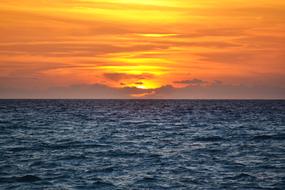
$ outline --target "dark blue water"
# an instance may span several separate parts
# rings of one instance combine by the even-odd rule
[[[230,189],[285,189],[285,101],[182,101],[168,100],[162,101],[156,100],[150,101],[120,100],[36,100],[0,100],[0,189],[92,189],[209,189],[213,190]]]

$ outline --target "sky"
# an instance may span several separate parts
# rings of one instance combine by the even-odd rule
[[[0,98],[115,98],[202,99],[285,99],[285,1],[257,0],[134,0],[0,0]]]

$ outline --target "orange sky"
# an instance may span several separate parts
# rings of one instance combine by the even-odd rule
[[[172,90],[190,88],[194,89],[200,87],[212,89],[216,86],[223,86],[222,94],[227,92],[227,87],[239,87],[240,98],[246,98],[248,89],[262,88],[266,91],[276,89],[276,97],[282,97],[285,86],[285,1],[258,0],[149,0],[14,0],[0,0],[0,70],[0,97],[9,98],[17,97],[27,91],[31,94],[41,91],[47,92],[51,89],[59,88],[63,89],[78,85],[100,85],[115,90],[139,88],[143,91],[136,92],[128,91],[130,97],[144,97],[157,94],[167,86],[171,86]],[[156,97],[168,98],[167,92]],[[170,98],[180,98],[181,94],[177,93]],[[266,98],[275,97],[275,92]],[[189,97],[185,91],[183,98]],[[79,91],[79,97],[85,97]]]

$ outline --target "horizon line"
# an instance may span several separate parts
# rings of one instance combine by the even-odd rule
[[[183,100],[202,101],[221,100],[228,101],[226,100],[233,101],[239,101],[243,100],[248,101],[269,101],[273,100],[280,101],[285,101],[285,99],[273,98],[203,98],[199,99],[193,98],[194,99],[188,98],[190,99],[184,98],[165,98],[167,99],[159,98],[153,98],[149,99],[137,98],[0,98],[0,102],[2,100],[133,100],[137,101],[154,100]]]

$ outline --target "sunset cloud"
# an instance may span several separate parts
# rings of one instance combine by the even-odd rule
[[[178,84],[193,85],[201,85],[207,83],[207,82],[200,79],[193,79],[191,80],[184,80],[180,81],[176,81],[174,82]]]
[[[144,89],[132,87],[117,88],[99,84],[86,85],[86,84],[63,87],[51,88],[44,90],[37,88],[32,89],[3,87],[0,88],[0,98],[43,98],[52,99],[56,98],[69,99],[132,99],[136,98],[147,99],[272,99],[270,98],[279,99],[284,99],[285,89],[284,87],[238,85],[228,85],[220,83],[212,83],[211,85],[203,86],[197,85],[178,88],[168,85],[155,89]]]

